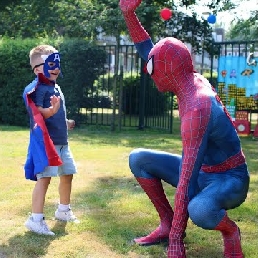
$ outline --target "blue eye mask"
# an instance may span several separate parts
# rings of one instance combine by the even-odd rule
[[[44,61],[43,72],[44,70],[44,74],[48,79],[50,76],[48,70],[55,70],[57,67],[61,73],[60,62],[60,54],[58,52],[47,55],[41,55],[41,56]]]

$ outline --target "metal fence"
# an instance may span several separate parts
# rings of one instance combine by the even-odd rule
[[[111,128],[120,130],[126,127],[132,127],[140,129],[149,128],[158,128],[166,131],[172,134],[173,112],[173,97],[172,93],[160,93],[148,75],[143,72],[144,63],[137,53],[133,45],[120,46],[118,50],[114,45],[99,47],[104,49],[108,52],[105,67],[105,73],[94,83],[94,89],[85,99],[80,111],[84,116],[84,123],[95,125],[111,126]],[[117,60],[118,64],[117,69],[115,65]]]
[[[105,66],[105,73],[96,81],[94,85],[97,90],[93,90],[87,97],[84,102],[81,112],[85,115],[85,123],[89,124],[111,126],[112,129],[119,128],[120,130],[126,127],[132,127],[140,129],[149,128],[157,128],[162,129],[170,133],[173,131],[173,111],[178,107],[172,93],[159,93],[151,79],[143,71],[144,64],[142,60],[138,55],[133,45],[123,45],[118,48],[113,46],[99,46],[106,50],[108,54]],[[246,110],[251,113],[258,112],[258,104],[254,97],[254,92],[258,86],[257,65],[258,51],[258,41],[250,41],[246,42],[214,42],[210,59],[210,64],[207,64],[210,69],[210,81],[217,90],[222,102],[228,106],[233,99],[237,110]],[[246,69],[240,70],[240,66],[233,61],[238,57],[245,60]],[[221,69],[222,64],[221,59],[226,63],[231,60],[234,65],[231,70]],[[241,78],[246,71],[245,78],[238,84],[236,75]],[[255,71],[254,80],[251,85],[250,74]],[[253,65],[248,65],[248,62],[253,62]]]

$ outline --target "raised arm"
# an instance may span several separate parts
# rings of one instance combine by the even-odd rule
[[[135,11],[140,4],[142,0],[120,0],[120,7],[124,17],[130,36],[135,45],[136,48],[138,52],[143,59],[147,61],[148,55],[153,46],[153,44],[149,35],[140,22],[136,15]]]

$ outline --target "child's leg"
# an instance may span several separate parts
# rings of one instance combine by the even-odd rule
[[[59,192],[60,200],[60,204],[67,205],[71,204],[70,203],[70,200],[72,184],[73,175],[62,175],[61,177],[60,175]]]
[[[32,195],[32,213],[42,213],[43,215],[43,209],[45,201],[45,197],[51,178],[49,177],[44,177],[46,178],[42,178],[38,179],[35,185]]]
[[[79,221],[73,213],[70,206],[70,200],[72,184],[73,175],[62,175],[64,176],[60,176],[59,192],[60,198],[60,202],[56,211],[55,214],[56,219],[63,221],[70,221],[77,222],[78,224]]]
[[[38,234],[49,235],[55,235],[48,227],[44,219],[44,217],[43,210],[45,201],[45,197],[51,178],[52,177],[41,177],[43,178],[38,178],[38,179],[35,185],[32,195],[32,215],[26,220],[25,225],[29,230]]]
[[[56,210],[55,215],[56,219],[64,221],[74,221],[78,222],[77,218],[76,217],[73,213],[70,207],[70,202],[72,183],[73,178],[73,174],[75,174],[77,169],[71,152],[68,145],[64,146],[60,146],[59,150],[59,154],[63,162],[63,165],[58,168],[58,174],[60,178],[59,189],[59,197],[60,197],[58,209]]]

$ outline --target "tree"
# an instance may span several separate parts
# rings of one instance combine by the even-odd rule
[[[257,25],[258,17],[258,10],[251,12],[251,14],[250,18],[246,20],[240,19],[238,19],[236,23],[233,25],[231,27],[229,31],[226,35],[226,37],[231,39],[238,40],[257,40],[258,38],[258,23]]]
[[[144,0],[136,11],[141,22],[152,38],[155,41],[164,36],[174,36],[182,40],[191,44],[194,52],[198,53],[202,52],[202,48],[208,52],[209,52],[212,40],[212,29],[209,23],[203,19],[196,13],[198,9],[193,7],[197,4],[203,4],[201,0],[182,0],[177,7],[172,0],[165,1],[163,0]],[[99,6],[99,12],[101,19],[100,26],[107,35],[121,34],[128,35],[128,32],[123,20],[120,10],[117,10],[118,7],[117,0],[96,0],[96,6]],[[217,12],[234,8],[236,6],[229,0],[208,0],[205,5],[210,9],[211,13],[217,14]],[[166,6],[173,10],[173,16],[171,20],[167,22],[162,21],[160,17],[160,10]],[[184,13],[178,9],[183,6],[189,10],[188,14]]]
[[[112,35],[116,37],[118,44],[120,35],[128,33],[117,0],[43,0],[41,1],[31,0],[11,1],[1,1],[0,15],[2,19],[0,21],[0,35],[4,36],[25,38],[34,37],[50,37],[61,36],[85,38],[94,40],[100,32],[99,28],[108,35]],[[175,36],[193,45],[195,52],[200,52],[202,47],[207,49],[212,40],[211,33],[211,29],[207,21],[200,19],[197,13],[196,4],[202,4],[202,0],[183,0],[176,6],[172,0],[144,0],[136,11],[142,23],[147,30],[154,41],[165,36]],[[205,5],[211,12],[215,14],[219,11],[235,7],[231,0],[207,0]],[[173,9],[173,16],[171,20],[165,23],[160,17],[159,11],[165,6]],[[188,14],[181,10],[183,6]],[[204,44],[199,42],[205,39]],[[172,30],[173,34],[169,34]],[[173,27],[173,30],[168,29]]]
[[[1,0],[0,5],[0,11],[5,9],[6,7],[7,6],[11,4],[12,2],[12,4],[16,4],[20,2],[19,0]]]
[[[58,0],[60,1],[46,0],[39,1],[33,0],[32,1],[26,0],[21,0],[18,5],[15,1],[11,1],[9,5],[5,6],[4,10],[0,12],[1,19],[0,22],[0,35],[4,36],[13,37],[29,38],[30,37],[43,37],[50,36],[48,37],[63,36],[74,37],[91,38],[93,29],[91,21],[89,22],[92,18],[94,13],[93,6],[91,1],[77,0]]]

